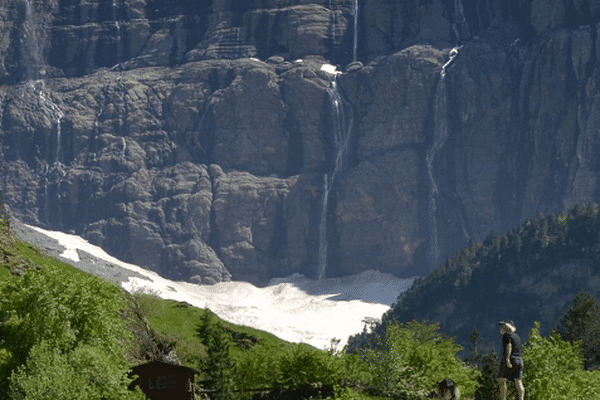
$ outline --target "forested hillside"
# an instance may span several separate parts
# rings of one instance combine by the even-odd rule
[[[465,249],[446,261],[444,265],[415,283],[411,289],[400,296],[397,303],[384,317],[384,324],[393,320],[405,322],[415,319],[427,319],[441,324],[442,331],[455,336],[464,346],[468,343],[470,333],[475,329],[481,332],[482,342],[489,345],[498,343],[497,321],[508,318],[513,320],[524,335],[531,330],[535,321],[541,321],[541,331],[546,335],[556,328],[560,317],[580,291],[584,290],[597,298],[600,290],[600,211],[597,205],[584,208],[575,208],[565,213],[548,215],[526,221],[502,236],[492,232],[482,243],[472,241]],[[362,339],[360,335],[350,341],[352,346],[359,345]]]

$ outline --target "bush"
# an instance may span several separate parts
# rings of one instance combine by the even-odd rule
[[[344,375],[344,361],[340,355],[335,354],[333,350],[327,351],[319,350],[305,344],[297,344],[283,350],[279,348],[273,349],[262,347],[255,348],[247,352],[238,365],[238,371],[240,378],[237,384],[239,389],[260,388],[280,388],[288,390],[294,390],[316,385],[336,387]]]
[[[2,398],[22,399],[26,398],[43,399],[96,399],[100,398],[119,399],[137,395],[126,391],[128,382],[127,374],[128,368],[125,351],[131,343],[131,336],[120,314],[124,307],[125,294],[118,287],[97,277],[80,275],[74,276],[53,267],[47,267],[40,270],[28,270],[22,278],[12,277],[0,285],[0,360],[0,394]]]
[[[237,384],[238,389],[268,388],[280,386],[281,378],[279,362],[280,364],[281,351],[279,347],[272,349],[268,347],[259,346],[261,347],[255,347],[245,353],[243,357],[239,360],[238,365],[239,378]]]
[[[528,399],[537,400],[588,400],[597,397],[600,392],[600,371],[591,372],[584,370],[584,361],[580,348],[580,342],[570,343],[564,340],[555,332],[547,339],[540,334],[540,323],[536,321],[530,335],[530,339],[524,350],[525,373],[524,382]]]
[[[425,399],[442,379],[450,378],[458,384],[462,393],[465,397],[473,395],[477,386],[478,370],[463,363],[456,355],[463,348],[451,339],[444,337],[439,331],[439,325],[423,323],[413,321],[406,324],[402,324],[394,322],[388,324],[385,328],[384,336],[377,338],[375,346],[361,350],[361,355],[371,366],[373,379],[372,384],[383,395],[388,395],[400,398],[419,399]]]
[[[31,349],[27,363],[17,368],[10,377],[10,399],[29,399],[44,400],[67,399],[79,400],[96,399],[124,399],[143,398],[139,392],[135,393],[127,391],[128,382],[122,366],[122,360],[114,359],[115,355],[101,348],[85,345],[76,347],[73,351],[66,353],[52,347],[46,342],[42,342]]]
[[[281,357],[279,361],[280,375],[280,384],[285,387],[290,388],[298,388],[308,386],[312,384],[320,384],[326,386],[332,386],[338,384],[342,376],[341,363],[339,357],[335,355],[333,351],[321,351],[304,344],[300,344],[285,352]]]

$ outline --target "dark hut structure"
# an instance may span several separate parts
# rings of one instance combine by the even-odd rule
[[[163,399],[176,400],[195,400],[194,375],[201,373],[197,369],[191,368],[162,361],[151,361],[131,368],[130,372],[130,376],[138,375],[138,378],[133,381],[129,387],[132,391],[138,384],[148,400],[159,400]]]

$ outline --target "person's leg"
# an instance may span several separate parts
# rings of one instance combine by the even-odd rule
[[[497,380],[499,385],[500,397],[501,400],[506,400],[506,381],[508,381],[504,378],[498,378]]]
[[[521,379],[515,379],[514,381],[517,392],[518,392],[519,400],[524,400],[525,390]]]

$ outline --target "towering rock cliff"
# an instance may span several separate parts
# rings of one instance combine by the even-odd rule
[[[503,232],[531,216],[599,200],[600,112],[598,91],[600,68],[600,1],[582,0],[432,0],[391,2],[382,0],[173,0],[9,0],[0,4],[0,188],[13,214],[30,224],[77,233],[122,259],[151,268],[168,277],[202,283],[239,279],[263,285],[271,278],[299,272],[309,276],[350,274],[372,268],[402,276],[423,275],[472,240],[480,240],[492,230]]]

